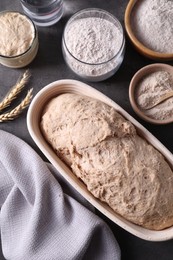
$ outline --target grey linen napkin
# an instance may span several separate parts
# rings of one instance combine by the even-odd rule
[[[120,260],[120,250],[116,240],[106,223],[92,212],[92,206],[81,197],[60,175],[52,165],[46,164],[30,146],[16,136],[0,130],[0,142],[1,146],[0,153],[0,223],[2,251],[5,259],[20,260],[75,260],[77,259]]]

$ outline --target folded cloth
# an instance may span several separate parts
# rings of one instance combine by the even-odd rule
[[[102,220],[91,211],[92,207],[64,180],[52,165],[46,164],[30,146],[16,136],[0,130],[0,141],[1,145],[0,154],[0,223],[2,251],[5,259],[20,260],[74,260],[78,259],[111,260],[120,260],[120,250],[117,242],[112,232],[103,220]]]

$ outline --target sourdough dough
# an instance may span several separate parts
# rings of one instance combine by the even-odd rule
[[[71,168],[75,175],[85,183],[89,191],[97,198],[105,202],[116,212],[128,220],[149,229],[160,230],[173,225],[173,173],[170,167],[163,157],[157,150],[138,135],[134,126],[111,107],[97,100],[84,96],[73,94],[64,94],[52,99],[46,107],[41,120],[41,128],[45,137],[62,160]]]
[[[6,56],[8,57],[12,57],[25,53],[30,47],[31,46],[35,36],[35,29],[32,23],[26,16],[21,14],[17,12],[2,12],[0,15],[0,33],[1,37],[0,46],[0,55]]]

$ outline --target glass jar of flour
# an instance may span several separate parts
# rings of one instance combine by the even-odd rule
[[[73,72],[82,78],[86,79],[86,80],[95,82],[104,80],[112,76],[119,68],[122,62],[124,57],[125,47],[125,39],[123,29],[119,21],[112,15],[106,11],[99,9],[94,8],[85,9],[78,12],[70,18],[65,27],[62,40],[62,47],[64,58],[67,64]]]

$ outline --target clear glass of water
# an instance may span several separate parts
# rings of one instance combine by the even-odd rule
[[[24,11],[33,21],[36,25],[41,26],[50,26],[58,22],[62,16],[63,14],[63,0],[20,0],[22,7]]]

